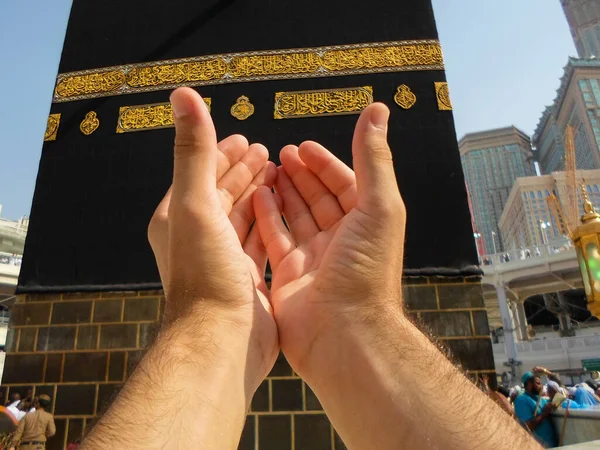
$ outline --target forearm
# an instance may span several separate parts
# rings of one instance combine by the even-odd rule
[[[233,449],[237,447],[249,403],[256,388],[257,381],[251,378],[255,368],[252,364],[253,355],[249,355],[249,332],[221,320],[204,318],[194,320],[187,318],[176,322],[161,334],[140,363],[108,411],[94,428],[81,448],[105,449],[122,448],[135,449],[168,448]]]
[[[543,411],[542,413],[534,417],[534,418],[527,422],[527,425],[530,430],[535,430],[550,414],[549,412]]]
[[[344,328],[343,335],[337,337],[337,351],[325,368],[320,369],[319,377],[309,381],[336,429],[350,449],[377,448],[381,450],[403,448],[443,448],[447,449],[490,448],[503,448],[506,444],[506,432],[510,433],[515,448],[539,448],[523,429],[460,373],[414,325],[399,313],[392,317],[382,318],[380,327],[371,322]]]
[[[548,379],[555,382],[559,384],[559,386],[563,386],[563,384],[558,374],[552,373],[553,372],[548,372],[547,375]]]

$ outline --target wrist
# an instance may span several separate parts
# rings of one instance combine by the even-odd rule
[[[248,405],[255,391],[263,380],[265,369],[259,353],[252,347],[253,341],[251,337],[252,327],[242,316],[252,317],[251,312],[227,310],[223,308],[203,307],[190,312],[187,316],[165,322],[153,347],[173,361],[174,366],[179,365],[187,367],[195,378],[200,371],[210,378],[223,380],[228,379],[228,383],[238,383],[241,379],[246,387],[246,400]]]
[[[311,354],[306,357],[301,367],[296,368],[300,376],[310,385],[318,390],[320,385],[335,384],[335,380],[353,374],[362,375],[364,366],[374,366],[381,367],[380,360],[386,361],[390,353],[395,353],[399,350],[397,346],[406,344],[412,338],[404,339],[409,336],[413,325],[400,308],[388,307],[381,307],[369,312],[355,310],[345,314],[341,314],[331,321],[311,350]],[[323,389],[329,392],[332,386]],[[391,301],[387,304],[395,305],[395,301]]]

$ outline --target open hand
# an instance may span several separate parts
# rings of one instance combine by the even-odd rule
[[[217,144],[215,130],[211,117],[200,96],[191,88],[176,89],[171,98],[176,124],[175,156],[173,184],[157,209],[149,226],[149,240],[154,251],[166,297],[165,319],[166,323],[190,316],[197,321],[213,318],[218,321],[231,322],[233,332],[249,334],[254,358],[259,364],[255,382],[259,384],[272,366],[278,351],[277,330],[272,316],[264,274],[267,258],[257,229],[250,230],[254,217],[252,195],[259,185],[272,186],[276,176],[275,166],[268,162],[268,150],[260,144],[249,145],[244,136],[232,136]]]
[[[351,338],[343,340],[351,333],[361,333],[369,323],[401,314],[400,294],[406,213],[396,182],[391,152],[386,142],[388,110],[383,104],[373,104],[363,112],[357,123],[352,148],[355,173],[325,148],[314,142],[305,142],[300,147],[288,146],[282,150],[280,157],[282,163],[275,186],[276,196],[267,188],[259,188],[254,197],[257,224],[273,270],[272,301],[282,349],[295,371],[310,383],[314,381],[315,369],[335,364],[335,357],[344,351],[341,341],[351,346]],[[281,218],[276,195],[281,197],[284,215],[289,231]]]

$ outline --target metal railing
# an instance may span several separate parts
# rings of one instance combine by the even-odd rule
[[[569,251],[574,249],[571,239],[566,238],[562,239],[554,240],[547,244],[505,251],[496,254],[484,255],[480,258],[480,263],[485,269],[485,266],[492,266],[517,262],[541,258],[546,258],[549,256]]]

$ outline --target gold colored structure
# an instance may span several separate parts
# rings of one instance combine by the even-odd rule
[[[438,102],[438,109],[445,111],[452,111],[453,109],[450,97],[448,83],[446,82],[435,82],[436,97]]]
[[[567,183],[567,217],[563,212],[557,197],[553,194],[546,199],[561,233],[568,236],[572,240],[575,247],[579,266],[586,294],[588,308],[593,315],[600,318],[600,214],[596,213],[593,206],[588,197],[585,184],[581,184],[581,193],[584,213],[579,224],[577,218],[577,212],[579,208],[577,196],[576,175],[576,162],[573,127],[569,125],[566,130],[565,137],[565,160]]]
[[[583,282],[587,298],[587,302],[588,308],[593,315],[600,318],[600,214],[596,213],[592,204],[589,199],[584,184],[581,187],[583,202],[584,214],[581,219],[581,225],[573,231],[572,239],[576,249],[579,266],[582,274]]]
[[[169,102],[143,105],[127,106],[119,108],[119,119],[118,117],[116,132],[121,133],[168,128],[174,127],[174,122],[171,103]],[[209,111],[211,111],[212,102],[210,97],[202,97]]]
[[[576,176],[576,159],[573,126],[569,125],[566,129],[565,136],[565,165],[567,192],[568,201],[567,202],[566,221],[571,230],[574,230],[579,224],[579,208],[577,190],[578,190]]]
[[[277,92],[275,95],[274,118],[279,119],[301,118],[353,114],[358,114],[373,102],[373,90],[372,86],[363,86],[361,87],[291,92]]]
[[[95,111],[91,111],[86,114],[84,120],[80,124],[80,130],[84,135],[89,136],[99,128],[100,122]]]
[[[50,114],[48,117],[47,126],[44,137],[44,141],[55,141],[57,136],[58,129],[60,124],[61,114],[57,113],[55,114]]]
[[[416,96],[408,86],[402,83],[397,89],[394,99],[397,105],[406,110],[412,108],[415,104],[417,100]]]
[[[283,79],[299,79],[364,74],[415,71],[444,70],[442,49],[438,40],[413,40],[292,49],[271,50],[203,56],[101,68],[58,74],[53,102],[62,102],[93,98],[162,90],[170,90],[180,86],[198,86]]]
[[[250,102],[249,98],[245,96],[240,96],[230,110],[231,115],[239,120],[245,120],[254,114],[255,109],[254,105]]]

